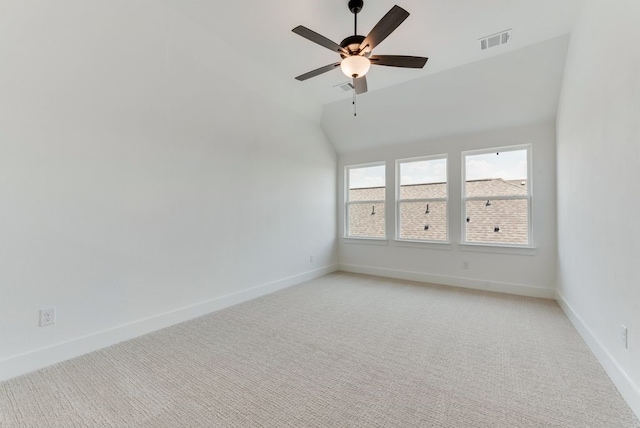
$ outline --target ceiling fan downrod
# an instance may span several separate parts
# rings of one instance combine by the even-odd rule
[[[363,0],[350,0],[348,4],[349,9],[354,15],[354,35],[357,35],[357,14],[362,10],[363,6]]]

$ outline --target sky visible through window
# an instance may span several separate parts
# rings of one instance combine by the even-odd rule
[[[443,183],[447,181],[447,172],[446,159],[436,159],[434,160],[429,160],[401,163],[400,168],[401,186],[407,185],[420,184]]]
[[[364,188],[381,187],[385,186],[385,165],[380,165],[378,166],[355,168],[349,169],[349,188],[352,189]]]
[[[476,180],[501,178],[505,180],[527,180],[527,150],[515,150],[502,152],[471,155],[466,156],[466,181]]]
[[[527,180],[527,150],[512,150],[514,151],[495,152],[476,155],[468,155],[465,159],[466,177],[467,181],[474,180],[501,178],[505,180]],[[446,159],[438,159],[401,163],[401,185],[436,183],[446,182]],[[385,187],[385,165],[349,169],[349,189],[380,187]]]

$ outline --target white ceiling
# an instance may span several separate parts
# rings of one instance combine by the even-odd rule
[[[297,0],[224,2],[196,0],[162,0],[165,4],[226,45],[248,57],[265,80],[271,77],[274,89],[291,92],[282,94],[283,99],[294,95],[317,108],[323,106],[322,126],[339,152],[357,150],[370,146],[477,130],[493,126],[507,126],[544,117],[554,117],[566,51],[567,35],[584,0],[366,0],[358,19],[359,33],[365,35],[395,3],[412,14],[405,22],[374,50],[374,54],[416,55],[430,57],[427,66],[420,70],[373,66],[367,76],[369,92],[359,97],[359,129],[366,128],[371,132],[352,132],[353,116],[344,106],[350,105],[351,94],[337,91],[333,86],[349,80],[337,69],[303,82],[294,81],[294,76],[340,60],[336,54],[291,32],[296,25],[303,25],[339,43],[353,32],[353,16],[347,8],[348,0]],[[509,44],[481,52],[478,38],[512,28],[512,38]],[[431,117],[428,128],[411,123],[402,128],[385,128],[380,124],[401,121],[403,117],[421,121]],[[488,102],[502,113],[499,119],[478,115]],[[519,108],[509,109],[500,103],[519,103]],[[221,66],[230,67],[234,65],[221,61]],[[492,100],[479,98],[493,95]],[[535,46],[551,39],[555,41]]]
[[[395,3],[412,14],[403,24],[374,50],[374,54],[391,54],[425,56],[430,58],[424,70],[375,67],[368,74],[369,91],[372,91],[516,49],[568,33],[582,0],[365,0],[363,10],[358,16],[358,32],[365,35]],[[276,1],[250,0],[224,2],[195,0],[163,0],[175,10],[196,22],[226,43],[244,52],[265,68],[283,78],[293,80],[295,76],[339,60],[338,55],[291,32],[296,25],[303,25],[337,42],[353,33],[353,16],[347,7],[348,0],[280,0]],[[336,91],[332,86],[348,80],[338,69],[303,82],[293,81],[307,96],[322,104],[350,96]],[[509,45],[482,52],[477,38],[513,27],[513,38]]]

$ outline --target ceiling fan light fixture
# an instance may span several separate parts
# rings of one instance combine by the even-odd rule
[[[350,78],[357,78],[365,76],[369,69],[371,64],[370,60],[364,56],[357,55],[353,55],[345,58],[341,61],[340,65],[341,69],[346,76]]]

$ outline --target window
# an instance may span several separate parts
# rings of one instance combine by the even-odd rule
[[[463,234],[465,243],[474,243],[501,245],[531,246],[530,234],[531,186],[529,173],[530,155],[530,147],[519,146],[463,153],[464,190],[463,195]]]
[[[447,211],[448,187],[447,182],[447,155],[442,155],[425,158],[416,158],[397,161],[397,222],[397,230],[396,235],[398,240],[414,240],[448,242]]]
[[[346,236],[358,238],[386,238],[385,223],[385,164],[370,164],[361,166],[347,166],[345,172],[347,193],[346,198]]]

